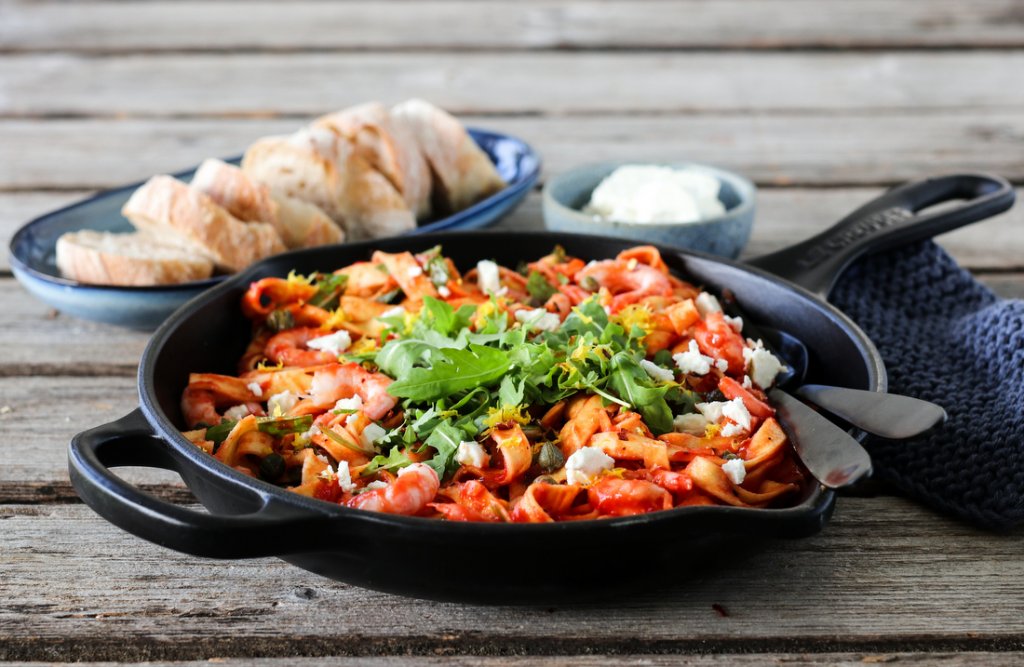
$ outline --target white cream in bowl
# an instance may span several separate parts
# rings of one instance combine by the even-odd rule
[[[717,178],[694,169],[638,164],[618,167],[596,187],[583,211],[598,220],[634,223],[692,223],[720,216],[725,213],[725,208],[718,198],[720,183]]]

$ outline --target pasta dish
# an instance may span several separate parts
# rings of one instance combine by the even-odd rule
[[[234,469],[300,494],[359,509],[456,521],[545,522],[633,515],[683,506],[779,507],[794,503],[808,479],[764,395],[784,367],[760,341],[743,337],[743,318],[728,315],[727,294],[721,299],[673,275],[654,247],[628,248],[613,259],[587,262],[560,249],[512,269],[484,259],[463,275],[439,246],[420,254],[375,252],[370,259],[327,273],[265,278],[250,284],[240,307],[253,324],[253,337],[234,374],[192,373],[181,398],[186,438]]]

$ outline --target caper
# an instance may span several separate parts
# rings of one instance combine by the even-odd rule
[[[565,462],[565,458],[560,448],[553,443],[549,442],[545,442],[542,446],[538,455],[537,462],[540,468],[546,472],[551,472],[562,467]]]

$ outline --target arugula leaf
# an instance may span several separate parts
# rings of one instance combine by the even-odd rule
[[[427,361],[427,354],[436,348],[432,345],[422,340],[413,338],[396,338],[384,345],[374,358],[374,362],[379,368],[392,377],[400,378],[405,377],[412,368],[418,365],[425,365]]]
[[[340,297],[346,287],[348,280],[348,274],[317,274],[317,292],[308,300],[308,304],[328,310],[337,308]]]
[[[395,470],[412,464],[413,462],[403,450],[397,446],[392,448],[387,455],[377,455],[361,470],[360,476],[368,476],[380,470]]]
[[[498,393],[498,400],[500,405],[505,406],[517,406],[523,404],[525,389],[525,379],[520,379],[518,385],[513,377],[506,375],[501,382]]]
[[[424,296],[423,301],[423,308],[421,314],[421,320],[423,323],[431,326],[433,330],[445,335],[450,335],[455,329],[457,320],[455,312],[451,305],[445,302],[429,296]]]
[[[506,352],[495,348],[470,344],[467,349],[444,348],[432,350],[430,356],[431,368],[412,367],[405,375],[388,387],[388,393],[396,397],[417,400],[434,400],[480,386],[486,386],[500,379],[510,367],[511,363]]]
[[[447,422],[441,422],[424,442],[424,447],[431,447],[437,452],[435,456],[424,462],[435,470],[439,478],[443,479],[461,441],[466,440],[467,436],[465,432]]]
[[[622,399],[628,402],[643,416],[644,420],[656,435],[672,431],[672,413],[667,404],[665,397],[669,386],[650,387],[647,374],[632,355],[626,352],[620,352],[612,357],[610,364],[612,370],[609,376],[609,387]]]

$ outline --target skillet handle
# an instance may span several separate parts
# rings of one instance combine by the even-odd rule
[[[109,468],[119,466],[143,466],[178,471],[178,464],[170,453],[168,444],[154,434],[140,410],[136,409],[121,419],[78,434],[72,439],[69,449],[69,471],[72,484],[83,501],[104,518],[128,532],[162,546],[193,555],[217,558],[242,558],[281,555],[309,549],[313,537],[323,533],[324,516],[297,515],[296,511],[280,507],[271,499],[250,491],[253,512],[241,515],[215,515],[185,508],[158,499],[145,493],[113,474]]]
[[[1010,208],[1015,200],[1015,191],[1006,180],[998,176],[968,173],[940,176],[914,181],[895,187],[856,210],[825,231],[794,246],[749,260],[751,264],[794,282],[825,298],[839,276],[848,265],[865,253],[880,251],[923,240],[973,222],[993,216]],[[959,202],[935,212],[917,213],[934,205],[948,202]]]

